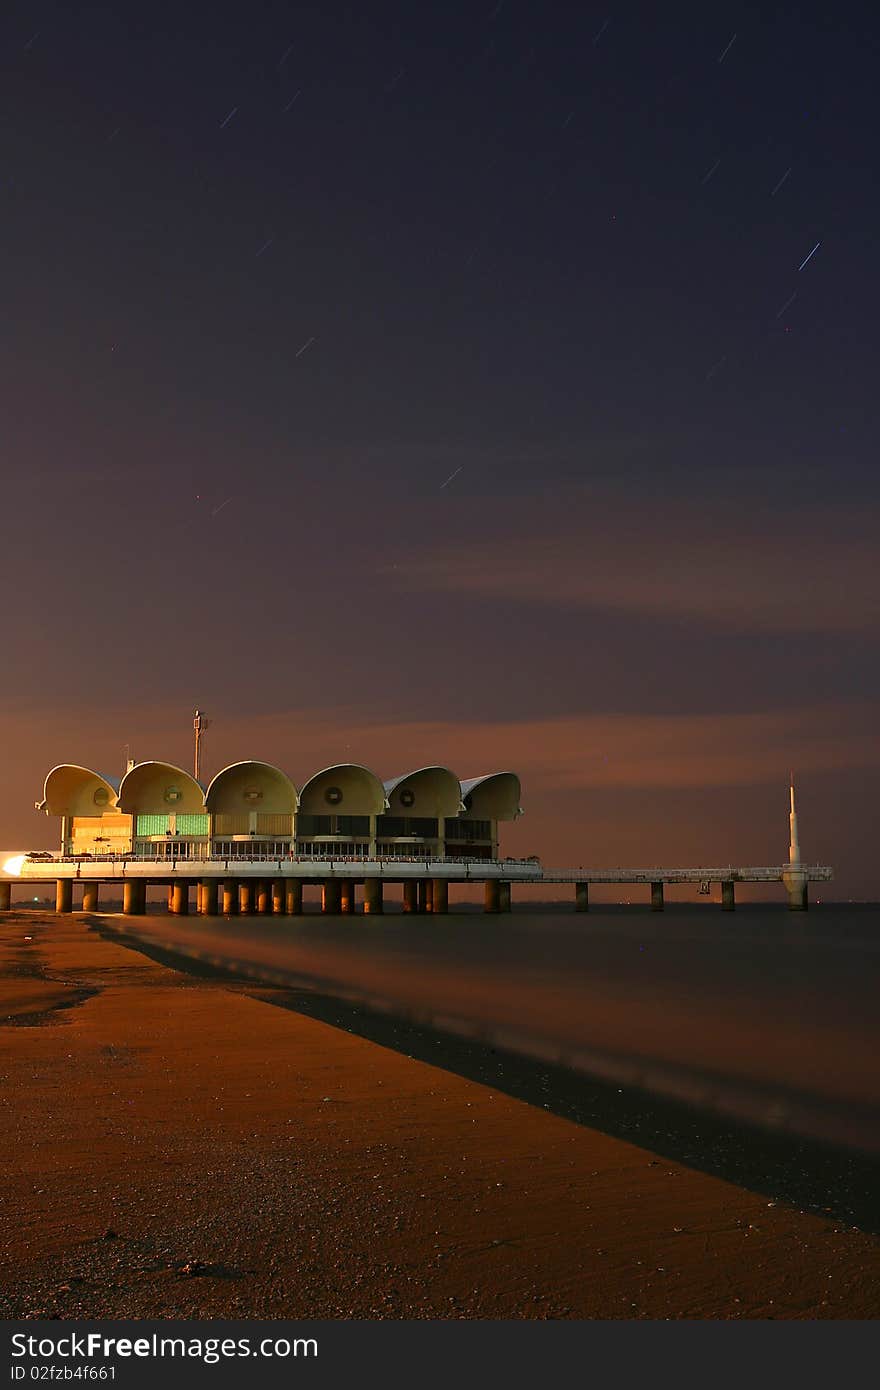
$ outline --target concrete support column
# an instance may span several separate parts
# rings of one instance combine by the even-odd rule
[[[511,886],[509,882],[500,882],[498,886],[499,888],[499,912],[508,913],[511,911]]]
[[[355,885],[353,880],[349,879],[343,879],[340,884],[340,911],[344,914],[348,915],[354,913],[356,909],[355,896]]]
[[[662,881],[651,884],[651,911],[664,911],[664,885]]]
[[[7,880],[0,882],[0,911],[6,911],[10,910],[11,904],[11,885]]]
[[[303,910],[303,889],[301,880],[289,879],[285,881],[286,895],[286,912],[291,915],[301,915]]]
[[[783,874],[783,881],[786,887],[788,902],[789,911],[808,911],[808,883],[802,872],[796,870]]]
[[[420,913],[426,913],[431,911],[432,904],[431,899],[431,880],[417,880],[417,911]]]
[[[340,880],[328,879],[323,882],[322,889],[322,912],[329,915],[340,913],[341,905]]]
[[[238,911],[239,905],[238,885],[234,879],[228,878],[223,881],[222,898],[221,904],[223,915],[227,916],[236,915]]]
[[[256,892],[255,910],[257,914],[264,915],[268,914],[270,907],[270,886],[268,880],[261,879],[257,881]]]
[[[485,880],[484,889],[484,909],[486,913],[497,913],[500,909],[500,899],[499,884],[498,880],[493,879]]]
[[[173,902],[173,895],[174,891],[173,884],[169,884],[167,890],[167,909],[170,914],[174,911]]]
[[[56,912],[62,913],[72,911],[72,890],[73,884],[71,879],[58,879],[56,882]]]
[[[404,880],[403,887],[403,909],[404,913],[414,913],[418,911],[418,886],[416,880]]]
[[[200,912],[204,915],[217,915],[218,909],[218,881],[214,878],[202,880],[201,886],[201,895]]]
[[[253,884],[251,880],[243,879],[238,882],[238,890],[239,912],[244,915],[250,915],[253,910]]]
[[[146,884],[143,880],[127,879],[123,883],[123,911],[125,915],[143,915],[146,904]]]
[[[273,915],[284,915],[286,908],[285,883],[283,878],[277,878],[272,881],[271,902]]]
[[[189,883],[185,880],[179,880],[174,883],[172,887],[172,912],[176,915],[186,915],[189,911]]]
[[[589,909],[589,884],[586,882],[580,882],[576,884],[576,899],[575,906],[577,912],[587,912]]]
[[[364,881],[364,914],[381,914],[383,910],[383,881],[378,878],[369,878]]]
[[[445,879],[433,879],[432,906],[432,912],[435,913],[447,914],[449,910],[448,903],[448,881]]]
[[[722,910],[727,911],[731,911],[735,910],[735,893],[734,880],[722,881],[721,887],[722,891]]]
[[[91,913],[98,911],[99,891],[99,886],[97,881],[93,882],[87,882],[83,884],[82,911]]]

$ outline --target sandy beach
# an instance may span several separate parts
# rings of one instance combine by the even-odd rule
[[[754,1147],[753,1182],[725,1180],[717,1154],[691,1164],[669,1157],[669,1145],[643,1146],[556,1112],[553,1073],[545,1073],[547,1102],[510,1095],[517,1066],[470,1051],[471,1077],[443,1037],[424,1034],[417,1045],[391,1023],[353,1032],[352,1011],[211,973],[180,970],[107,937],[98,920],[18,910],[0,917],[0,1142],[6,1196],[0,1215],[0,1315],[5,1317],[614,1318],[871,1318],[880,1311],[880,1245],[875,1222],[848,1215],[829,1159],[827,1210],[811,1210],[770,1195],[788,1175],[765,1171],[770,1152],[791,1165],[794,1148]],[[640,1113],[638,1098],[624,1097],[636,1134],[661,1136],[664,1112]],[[700,1130],[707,1150],[724,1135],[716,1126]],[[810,1195],[819,1204],[823,1178],[814,1176]]]

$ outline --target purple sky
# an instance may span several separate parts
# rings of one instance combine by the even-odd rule
[[[797,768],[805,854],[837,866],[840,897],[877,896],[880,886],[871,822],[878,761],[878,533],[874,97],[878,23],[873,6],[720,14],[700,4],[625,7],[443,4],[153,4],[148,9],[12,2],[0,17],[4,309],[2,330],[3,628],[0,727],[6,777],[0,844],[47,844],[53,831],[30,810],[49,765],[68,759],[119,771],[123,751],[188,761],[192,707],[201,703],[215,721],[205,747],[214,767],[247,755],[279,762],[299,781],[325,762],[352,757],[387,775],[442,760],[464,776],[508,765],[522,772],[526,815],[508,836],[509,849],[570,863],[779,861],[787,851],[786,779]]]

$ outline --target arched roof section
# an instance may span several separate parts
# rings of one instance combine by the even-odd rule
[[[433,817],[456,817],[462,810],[461,789],[458,777],[450,769],[440,766],[429,766],[385,782],[384,787],[391,814],[398,814]]]
[[[175,812],[190,813],[205,812],[204,789],[189,773],[174,765],[158,761],[146,761],[134,765],[124,776],[120,785],[118,801],[120,810],[133,814],[151,814]]]
[[[523,813],[520,806],[521,786],[518,776],[511,772],[500,772],[462,781],[461,786],[462,799],[469,813],[475,817],[496,820],[512,820]]]
[[[237,813],[254,810],[272,814],[293,814],[297,808],[298,800],[296,788],[284,772],[272,765],[259,761],[242,761],[222,769],[209,783],[205,796],[206,808],[213,813]]]
[[[322,770],[307,781],[301,790],[299,800],[299,810],[304,813],[319,814],[337,813],[344,814],[382,814],[386,808],[385,788],[374,772],[360,765],[352,764],[338,764]]]
[[[55,767],[48,773],[44,786],[44,799],[40,806],[48,815],[67,816],[99,816],[108,810],[116,808],[120,783],[118,779],[108,777],[79,765],[63,764]]]

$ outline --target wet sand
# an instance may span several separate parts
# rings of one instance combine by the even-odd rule
[[[0,1214],[0,1315],[5,1317],[624,1318],[875,1317],[880,1307],[880,1237],[844,1218],[833,1161],[825,1173],[829,1212],[802,1211],[768,1192],[780,1174],[759,1171],[771,1151],[755,1147],[754,1183],[743,1187],[693,1165],[668,1157],[662,1115],[645,1097],[622,1096],[633,1133],[652,1136],[647,1148],[553,1112],[563,1080],[543,1071],[545,1102],[531,1103],[460,1073],[462,1043],[423,1031],[416,1059],[416,1034],[377,1023],[376,1041],[349,1031],[353,1012],[326,1000],[216,975],[183,973],[100,935],[86,919],[25,912],[0,916],[0,1153],[7,1195]],[[469,1046],[474,1072],[500,1081],[516,1064]]]

